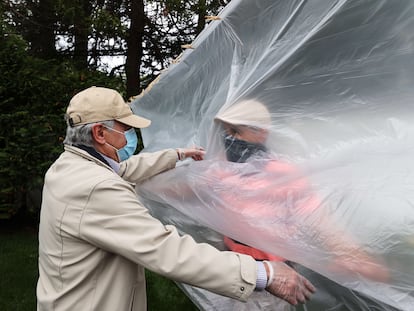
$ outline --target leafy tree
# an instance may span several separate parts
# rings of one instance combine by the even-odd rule
[[[46,170],[62,150],[62,143],[65,127],[63,117],[65,109],[71,97],[80,90],[92,85],[98,85],[116,88],[122,92],[125,87],[120,79],[110,78],[104,73],[93,71],[79,71],[71,62],[62,62],[55,60],[44,60],[28,54],[29,46],[22,36],[15,34],[11,27],[3,24],[0,28],[0,36],[1,40],[0,53],[0,108],[2,112],[0,116],[0,173],[0,217],[9,217],[16,214],[36,216],[40,205],[40,192]]]
[[[205,26],[204,15],[215,15],[224,3],[214,0],[191,0],[187,1],[169,0],[90,0],[0,0],[0,41],[0,110],[0,164],[0,217],[9,217],[16,214],[36,216],[40,206],[40,192],[46,170],[61,152],[65,126],[63,119],[64,111],[71,97],[80,90],[92,85],[112,87],[129,96],[137,94],[182,52],[182,45],[190,43]],[[104,56],[120,56],[126,59],[126,64],[110,70],[104,66]]]
[[[191,43],[194,39],[205,27],[205,16],[210,15],[216,15],[229,1],[207,0],[191,0],[187,1],[173,0],[162,0],[158,1],[146,0],[145,10],[146,22],[143,43],[143,56],[141,66],[141,87],[145,88],[160,72],[168,67],[170,63],[183,52],[183,46]]]
[[[128,96],[136,95],[144,88],[183,51],[182,45],[191,43],[195,37],[205,26],[205,15],[215,15],[229,1],[209,0],[191,0],[187,1],[171,0],[92,0],[88,1],[80,0],[21,0],[7,1],[3,0],[10,19],[17,30],[29,44],[31,55],[43,58],[72,59],[80,70],[94,69],[107,70],[112,75],[117,74],[122,77],[126,78]],[[111,69],[105,59],[119,56],[125,60],[124,64]]]

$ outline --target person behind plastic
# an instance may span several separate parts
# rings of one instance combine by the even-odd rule
[[[207,289],[213,292],[240,300],[245,302],[253,291],[263,289],[293,304],[304,303],[316,289],[310,282],[283,263],[272,262],[267,266],[255,261],[252,257],[231,252],[221,252],[208,244],[198,244],[188,235],[180,236],[174,226],[165,226],[151,215],[137,198],[134,185],[157,174],[175,167],[177,160],[188,156],[201,161],[205,151],[196,148],[163,150],[158,152],[133,155],[137,145],[137,138],[134,128],[144,128],[150,125],[150,121],[134,114],[116,90],[98,87],[91,87],[75,95],[71,100],[66,112],[67,126],[64,151],[46,173],[43,192],[39,231],[39,277],[37,285],[37,310],[146,310],[146,297],[144,267],[171,279]]]
[[[304,175],[291,163],[278,159],[267,149],[267,142],[271,128],[271,116],[266,106],[257,100],[251,99],[240,101],[219,112],[214,119],[217,125],[221,128],[219,132],[222,136],[227,160],[231,162],[241,163],[250,162],[259,170],[254,175],[250,170],[246,175],[240,174],[239,178],[226,176],[226,172],[214,172],[214,176],[220,176],[220,180],[231,180],[232,184],[228,184],[229,188],[242,188],[239,193],[248,193],[257,192],[260,196],[251,196],[241,199],[237,197],[237,204],[233,195],[222,198],[228,206],[236,205],[240,212],[253,214],[259,218],[278,219],[284,219],[287,214],[289,219],[295,214],[297,223],[290,224],[291,230],[307,224],[304,217],[314,214],[318,216],[319,221],[312,224],[313,229],[317,230],[323,240],[323,246],[335,256],[331,268],[339,273],[361,275],[372,280],[384,282],[389,279],[389,272],[381,263],[380,259],[375,259],[362,250],[354,239],[336,222],[324,212],[320,202],[317,197],[312,191]],[[259,260],[276,260],[286,261],[283,257],[260,250],[225,236],[224,243],[232,251],[250,255]],[[279,183],[278,180],[287,180],[283,183]]]

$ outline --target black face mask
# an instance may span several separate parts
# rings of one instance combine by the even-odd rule
[[[236,139],[232,135],[228,135],[224,137],[224,143],[226,150],[227,161],[242,163],[246,162],[248,158],[261,152],[266,152],[266,148],[264,145],[257,143],[250,143],[242,140]]]

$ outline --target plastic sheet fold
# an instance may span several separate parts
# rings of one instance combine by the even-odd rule
[[[412,310],[414,305],[414,111],[414,2],[407,0],[331,0],[232,0],[216,19],[212,20],[192,44],[149,90],[144,91],[132,104],[133,111],[152,120],[152,125],[142,131],[146,151],[197,145],[207,149],[206,160],[198,162],[187,160],[174,169],[136,186],[140,197],[154,215],[166,223],[173,223],[184,233],[190,233],[197,241],[210,243],[220,249],[241,249],[245,246],[256,256],[274,256],[289,263],[318,286],[318,292],[312,301],[302,306],[292,307],[265,292],[255,293],[246,304],[182,284],[182,288],[202,310]]]

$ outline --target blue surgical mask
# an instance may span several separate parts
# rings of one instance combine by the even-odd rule
[[[125,146],[120,149],[118,149],[111,145],[107,143],[109,145],[115,149],[116,150],[119,162],[125,161],[133,155],[137,147],[138,141],[137,135],[135,130],[136,129],[132,128],[124,132],[121,132],[116,130],[112,128],[109,128],[109,129],[124,135],[126,139],[127,142]]]

